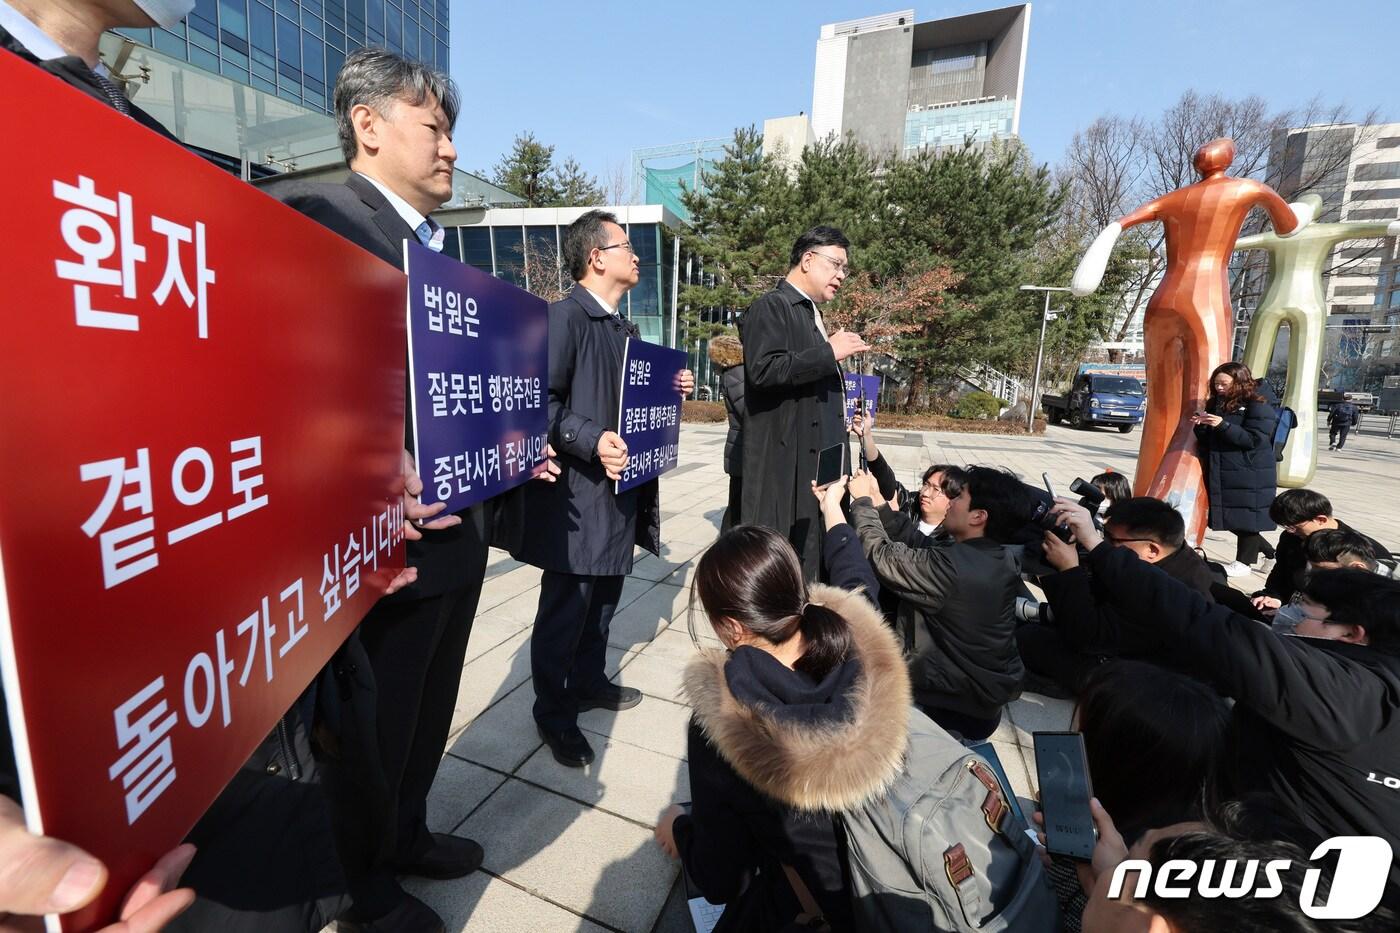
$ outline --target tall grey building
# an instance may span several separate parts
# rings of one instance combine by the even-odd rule
[[[1278,131],[1271,147],[1269,173],[1281,194],[1290,200],[1306,190],[1324,199],[1319,221],[1392,221],[1400,218],[1400,123],[1370,125],[1346,124],[1312,125]],[[1346,241],[1334,250],[1323,288],[1328,317],[1324,354],[1325,381],[1337,388],[1375,391],[1383,376],[1400,368],[1400,254],[1396,238]]]
[[[160,52],[315,111],[330,113],[330,89],[346,54],[362,46],[380,46],[449,71],[449,0],[197,0],[194,11],[174,28],[122,29],[118,32]]]
[[[882,155],[909,155],[921,150],[959,146],[970,136],[977,144],[1018,136],[1031,4],[1019,5],[916,24],[913,9],[861,19],[823,25],[817,45],[811,121],[816,138],[853,133],[856,139]]]

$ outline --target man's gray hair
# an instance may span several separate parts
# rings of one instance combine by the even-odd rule
[[[585,275],[592,250],[608,246],[608,236],[604,223],[620,224],[614,214],[600,210],[590,210],[582,215],[566,228],[562,237],[562,250],[564,262],[572,278],[579,282]]]
[[[333,99],[339,142],[347,164],[357,156],[358,145],[350,114],[352,107],[364,104],[386,115],[395,102],[402,100],[413,106],[423,105],[430,97],[435,98],[445,113],[450,129],[454,128],[459,109],[459,98],[456,86],[450,77],[424,64],[412,61],[383,48],[365,47],[348,54],[336,78]]]

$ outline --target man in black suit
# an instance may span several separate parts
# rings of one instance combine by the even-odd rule
[[[834,298],[848,272],[848,239],[835,227],[817,226],[800,235],[791,251],[789,273],[778,287],[757,299],[744,313],[739,321],[744,354],[747,414],[743,470],[744,479],[742,513],[745,522],[768,526],[788,536],[799,556],[808,581],[820,578],[822,531],[817,503],[810,491],[821,449],[846,442],[845,395],[841,361],[869,348],[857,334],[838,329],[829,334],[817,306]]]
[[[439,879],[460,877],[480,867],[483,848],[471,839],[428,831],[425,805],[447,739],[466,650],[487,564],[492,503],[482,503],[452,515],[438,516],[444,504],[425,507],[408,497],[405,512],[417,527],[407,530],[409,567],[417,570],[416,581],[374,607],[333,665],[342,691],[358,698],[377,697],[338,723],[339,762],[328,775],[337,810],[337,842],[356,904],[341,924],[360,931],[442,931],[442,919],[397,884],[396,873]],[[389,263],[402,269],[404,240],[413,239],[440,251],[445,231],[426,216],[450,198],[456,152],[451,139],[459,102],[451,78],[385,50],[366,48],[348,56],[335,84],[334,103],[341,146],[352,173],[343,184],[292,182],[270,188],[273,195]],[[415,497],[423,488],[413,466],[412,438],[405,432],[406,493]],[[353,653],[358,640],[369,660],[371,678],[357,682]]]
[[[593,751],[577,725],[578,712],[592,708],[629,709],[642,701],[639,691],[611,683],[604,672],[608,629],[637,545],[659,552],[658,484],[655,480],[616,495],[613,484],[627,467],[628,451],[618,431],[619,395],[626,339],[640,337],[636,326],[619,314],[619,303],[639,279],[639,262],[616,216],[597,210],[585,213],[564,231],[562,253],[576,287],[549,308],[549,439],[560,455],[561,477],[557,485],[526,488],[524,526],[532,531],[511,548],[514,557],[543,569],[540,598],[531,641],[531,670],[536,699],[533,712],[540,734],[560,763],[580,768],[593,761]],[[676,388],[684,395],[693,389],[693,374],[685,369]]]

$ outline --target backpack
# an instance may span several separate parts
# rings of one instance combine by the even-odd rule
[[[846,841],[856,928],[865,931],[1023,931],[1052,933],[1061,929],[1058,902],[1024,822],[1009,804],[993,769],[913,707],[909,716],[909,743],[904,770],[883,795],[839,814]]]
[[[1298,422],[1296,414],[1291,408],[1283,407],[1278,411],[1278,418],[1273,437],[1273,448],[1276,462],[1282,462],[1286,445],[1293,429],[1297,426]]]

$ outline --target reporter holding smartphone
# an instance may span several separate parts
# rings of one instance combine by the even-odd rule
[[[1258,789],[1273,794],[1304,826],[1324,839],[1339,835],[1379,836],[1400,852],[1400,760],[1400,583],[1352,568],[1310,574],[1297,601],[1279,609],[1271,629],[1215,603],[1147,564],[1126,548],[1107,547],[1088,513],[1075,501],[1061,498],[1053,509],[1087,551],[1086,563],[1124,619],[1122,625],[1154,629],[1177,646],[1173,659],[1183,663],[1183,670],[1211,684],[1233,700],[1232,738],[1222,764],[1222,796],[1235,796]],[[1400,905],[1400,862],[1391,861],[1385,904]]]
[[[1209,502],[1208,527],[1233,533],[1238,538],[1236,559],[1224,568],[1230,577],[1247,576],[1260,555],[1272,559],[1275,549],[1259,533],[1276,527],[1268,512],[1276,491],[1276,463],[1272,440],[1279,416],[1257,390],[1258,384],[1247,367],[1234,361],[1217,366],[1210,379],[1211,396],[1204,411],[1194,412],[1189,419],[1196,434]]]

